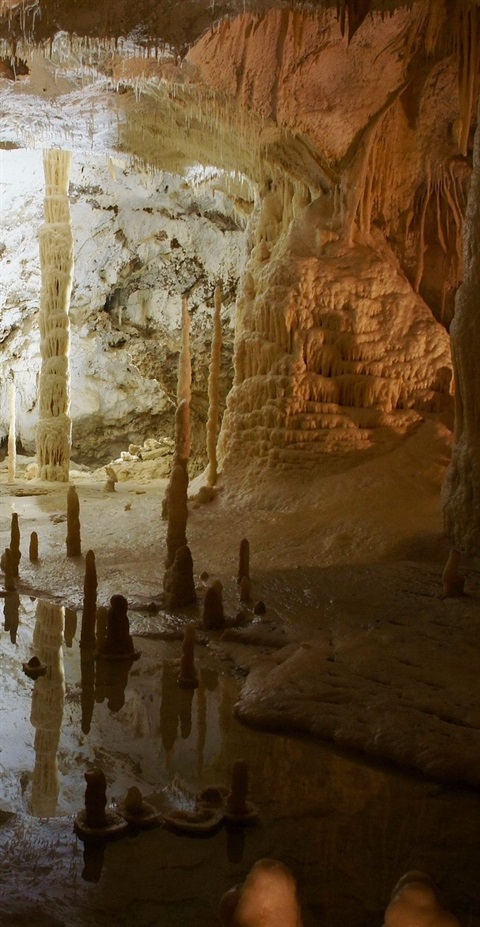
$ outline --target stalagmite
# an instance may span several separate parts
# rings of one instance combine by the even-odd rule
[[[247,603],[251,601],[251,586],[250,579],[244,575],[241,579],[239,583],[239,588],[240,602]]]
[[[16,465],[16,434],[15,411],[15,383],[13,378],[9,384],[9,423],[8,446],[8,482],[11,483],[15,481]]]
[[[80,646],[91,650],[95,649],[96,643],[96,612],[97,590],[97,577],[95,559],[95,554],[91,549],[86,552],[85,563],[84,592],[81,631]]]
[[[166,568],[170,567],[173,562],[177,550],[187,544],[186,529],[188,514],[187,496],[188,480],[186,469],[177,463],[173,468],[169,484],[168,505],[167,549]]]
[[[79,518],[79,511],[80,511],[78,494],[77,494],[75,486],[71,485],[68,491],[67,498],[67,536],[66,540],[67,552],[68,557],[80,556],[81,552],[80,521]]]
[[[177,407],[175,417],[174,454],[170,481],[167,487],[162,505],[162,518],[168,518],[171,487],[174,469],[178,465],[184,468],[188,487],[188,464],[191,448],[191,420],[190,416],[191,382],[190,327],[187,299],[182,298],[182,345],[180,353],[177,380]]]
[[[30,536],[29,551],[29,560],[32,562],[37,562],[39,558],[38,549],[38,535],[36,531],[32,531]]]
[[[203,613],[203,627],[208,630],[213,629],[218,629],[223,628],[225,624],[225,620],[223,604],[223,587],[220,581],[216,579],[206,591],[204,600]]]
[[[18,518],[18,513],[12,513],[11,520],[11,525],[10,546],[12,567],[14,576],[18,578],[19,572],[19,563],[21,558],[20,543],[20,534]]]
[[[435,885],[428,875],[419,871],[410,871],[404,875],[393,889],[391,899],[385,911],[384,922],[385,927],[459,927],[459,922],[453,914],[442,907],[439,902]]]
[[[250,578],[249,569],[249,560],[250,552],[248,539],[243,538],[240,543],[239,554],[239,564],[237,576],[237,581],[239,584],[244,577],[248,579]]]
[[[182,301],[181,315],[182,323],[182,343],[179,360],[177,383],[177,405],[184,400],[189,404],[191,400],[191,382],[192,376],[190,342],[190,319],[187,299],[183,296]]]
[[[227,821],[237,824],[245,824],[254,823],[258,817],[258,809],[247,798],[249,783],[249,770],[247,762],[239,758],[233,763],[231,775],[231,789],[226,799],[225,808],[225,816]]]
[[[36,438],[38,473],[40,479],[52,481],[68,481],[71,438],[71,420],[69,414],[70,399],[69,392],[69,319],[68,315],[73,273],[73,241],[68,194],[68,187],[71,162],[71,152],[53,149],[44,151],[45,195],[45,222],[39,231],[42,284],[41,289],[39,318],[42,360],[39,385],[38,400],[39,415]]]
[[[454,597],[463,595],[464,589],[465,577],[459,571],[461,560],[461,553],[457,548],[452,548],[450,552],[449,556],[442,575],[443,587],[443,594],[447,597]]]
[[[478,360],[480,349],[480,326],[478,322],[478,294],[480,290],[480,125],[477,124],[474,143],[473,169],[466,214],[464,245],[465,272],[463,281],[456,294],[455,315],[450,329],[455,387],[455,419],[454,442],[451,461],[444,484],[444,518],[446,531],[456,548],[477,554],[480,544],[480,430],[478,425],[480,401],[480,371]]]
[[[170,608],[179,608],[196,603],[196,594],[193,576],[193,562],[191,553],[189,547],[186,545],[180,547],[176,550],[173,562],[165,571],[163,585],[166,606]]]
[[[207,425],[207,446],[208,466],[207,481],[209,486],[214,487],[217,481],[217,466],[218,466],[216,449],[217,443],[219,399],[219,385],[221,362],[222,334],[221,321],[222,291],[220,285],[215,287],[214,302],[213,329],[212,335],[211,358],[209,369],[208,390],[208,397],[209,403]]]
[[[230,890],[222,897],[218,910],[218,917],[222,927],[302,927],[303,923],[295,878],[290,869],[278,859],[262,858],[254,864],[243,884]]]

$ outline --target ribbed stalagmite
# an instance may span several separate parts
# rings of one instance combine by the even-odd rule
[[[45,222],[39,231],[41,272],[42,280],[39,319],[42,361],[39,384],[38,403],[39,415],[36,437],[38,472],[39,478],[51,481],[68,481],[70,456],[71,434],[69,375],[69,352],[70,348],[69,309],[73,272],[73,241],[68,194],[69,177],[72,157],[70,152],[57,149],[44,151],[45,195]]]

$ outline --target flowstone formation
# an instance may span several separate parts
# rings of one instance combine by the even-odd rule
[[[335,454],[354,460],[357,452],[383,450],[416,428],[426,417],[450,410],[451,364],[446,326],[452,318],[454,294],[462,275],[461,242],[469,177],[468,152],[476,89],[479,40],[477,12],[458,5],[451,17],[440,4],[423,4],[361,19],[350,44],[344,42],[333,10],[319,14],[297,10],[271,10],[254,21],[250,13],[222,24],[200,40],[187,56],[215,99],[217,131],[225,142],[226,158],[232,158],[234,109],[237,113],[239,159],[257,186],[256,207],[247,233],[248,259],[237,306],[234,386],[230,394],[220,436],[219,455],[226,468],[259,457],[285,468]],[[257,118],[257,134],[248,123],[248,119]]]
[[[40,374],[38,404],[39,414],[36,439],[37,449],[38,477],[50,481],[68,481],[70,456],[71,432],[69,381],[69,320],[68,316],[73,273],[73,241],[68,194],[68,186],[72,154],[67,151],[53,149],[44,152],[45,190],[45,223],[39,232],[42,279],[39,320],[40,327],[42,364]]]
[[[265,213],[259,215],[255,244],[239,299],[234,384],[228,398],[220,440],[220,454],[229,464],[252,457],[264,457],[280,465],[295,465],[318,458],[319,453],[342,455],[389,445],[419,425],[426,416],[448,410],[451,375],[448,335],[435,321],[425,303],[413,291],[394,256],[365,244],[346,245],[337,226],[330,234],[333,239],[326,248],[321,238],[323,205],[320,199],[295,220],[282,238],[280,221],[276,233],[279,237],[274,254],[263,259]]]

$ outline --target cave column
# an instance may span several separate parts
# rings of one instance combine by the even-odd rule
[[[447,533],[457,547],[471,553],[478,552],[480,545],[480,308],[480,130],[477,123],[474,142],[473,169],[467,207],[464,238],[464,279],[456,294],[455,315],[450,329],[455,390],[455,431],[451,462],[446,477],[444,488],[444,519]]]
[[[69,309],[73,272],[73,241],[68,194],[68,187],[72,156],[70,152],[58,149],[44,150],[45,197],[44,202],[45,221],[39,232],[41,276],[40,310],[39,315],[41,358],[41,367],[38,398],[39,416],[36,437],[37,462],[39,478],[51,481],[68,481],[71,438],[69,371],[70,334],[69,329]]]

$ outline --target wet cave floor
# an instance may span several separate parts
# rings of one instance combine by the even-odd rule
[[[100,671],[93,659],[81,658],[74,612],[67,613],[67,642],[61,644],[60,662],[65,678],[64,694],[48,676],[32,682],[18,668],[30,656],[38,602],[21,596],[18,627],[0,635],[2,746],[0,752],[0,857],[2,896],[2,925],[139,925],[215,925],[218,899],[231,886],[242,881],[252,864],[261,857],[281,858],[296,874],[306,927],[380,924],[392,885],[403,872],[414,867],[434,874],[445,901],[452,904],[464,924],[480,924],[477,890],[480,859],[480,803],[474,790],[456,788],[362,760],[312,740],[257,732],[236,722],[233,711],[240,680],[203,646],[197,647],[200,687],[183,691],[177,685],[179,642],[149,638],[148,618],[135,614],[130,622],[141,657],[127,669]],[[73,817],[83,806],[86,768],[102,766],[107,778],[109,804],[115,809],[129,786],[138,785],[147,801],[160,808],[163,791],[175,782],[180,800],[204,785],[228,783],[233,761],[240,757],[249,761],[250,795],[261,812],[258,824],[244,828],[223,826],[209,838],[184,837],[161,827],[87,850],[73,832]]]
[[[186,614],[170,614],[158,607],[162,588],[165,526],[159,515],[165,482],[150,487],[125,483],[113,494],[81,474],[75,476],[80,498],[83,551],[96,550],[99,605],[118,592],[128,597],[131,634],[142,656],[128,667],[107,668],[79,648],[84,558],[65,558],[65,487],[19,482],[13,489],[0,481],[0,546],[8,546],[11,511],[19,514],[22,556],[17,593],[0,592],[0,833],[1,927],[33,923],[38,927],[144,927],[148,925],[214,927],[219,900],[225,891],[243,880],[255,861],[270,856],[290,866],[297,880],[305,927],[380,927],[393,885],[409,868],[427,871],[437,883],[442,901],[466,927],[480,927],[480,802],[474,778],[435,777],[340,749],[295,730],[291,705],[282,732],[276,713],[276,734],[240,723],[237,716],[243,688],[267,660],[274,684],[278,654],[300,653],[306,640],[334,643],[336,661],[366,638],[381,649],[404,640],[409,665],[419,663],[423,637],[440,655],[455,648],[455,622],[462,630],[469,680],[476,664],[475,636],[480,615],[480,576],[473,568],[468,575],[469,596],[452,606],[442,600],[440,578],[446,550],[433,520],[406,545],[403,537],[395,556],[378,563],[338,564],[338,550],[318,568],[319,551],[312,548],[315,527],[276,510],[231,512],[191,506],[188,528],[200,605]],[[138,785],[145,800],[160,809],[172,784],[181,805],[203,786],[229,783],[233,762],[240,757],[249,763],[249,798],[259,807],[259,823],[245,828],[221,826],[210,837],[181,836],[163,826],[91,849],[74,834],[73,819],[84,806],[85,770],[98,765],[105,771],[109,806],[116,808],[130,786]],[[251,605],[240,637],[233,625],[239,606],[236,573],[240,537],[250,537],[253,597],[266,600],[266,616],[255,616]],[[62,633],[45,676],[33,681],[22,672],[22,665],[39,646],[54,647],[47,633],[41,634],[41,604],[46,602],[62,615]],[[207,582],[219,576],[223,583],[228,632],[206,634],[201,627],[201,602]],[[187,620],[198,623],[195,656],[200,687],[185,691],[176,685],[182,635]],[[28,535],[34,528],[39,533],[39,564],[28,561]],[[312,695],[300,679],[296,698],[301,703]],[[328,696],[316,706],[320,717],[328,711]],[[346,703],[342,709],[351,722],[355,714]],[[473,709],[479,699],[469,686]],[[468,754],[469,728],[463,725]]]

